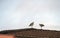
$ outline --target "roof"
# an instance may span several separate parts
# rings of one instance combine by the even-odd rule
[[[24,28],[26,29],[21,29],[9,30],[0,31],[0,34],[7,34],[13,32],[24,31],[34,30],[37,31],[45,31],[56,32],[60,32],[60,31],[52,30],[45,30],[41,29],[31,28]]]

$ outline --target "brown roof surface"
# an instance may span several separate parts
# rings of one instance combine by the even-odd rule
[[[25,31],[33,30],[38,31],[45,31],[56,32],[60,32],[60,31],[52,30],[45,30],[41,29],[31,28],[26,28],[24,29],[20,29],[12,30],[8,30],[0,31],[0,34],[7,34],[13,32]]]

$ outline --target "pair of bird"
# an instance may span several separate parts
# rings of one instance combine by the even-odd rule
[[[29,26],[33,27],[34,23],[33,21],[32,24],[31,22]],[[44,25],[43,24],[39,24],[41,28],[41,30]]]

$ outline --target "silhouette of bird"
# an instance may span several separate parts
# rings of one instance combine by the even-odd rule
[[[31,22],[29,26],[31,26],[31,28],[34,24],[34,22],[32,22],[32,24]]]
[[[41,30],[44,25],[42,24],[38,24],[41,26]]]

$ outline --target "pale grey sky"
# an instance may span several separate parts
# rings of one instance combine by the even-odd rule
[[[0,0],[0,30],[6,30],[10,29],[8,30],[15,29],[20,29],[25,28],[29,28],[29,26],[28,25],[32,22],[34,21],[35,22],[34,27],[35,28],[40,28],[39,25],[39,23],[41,23],[45,25],[43,28],[44,29],[58,30],[60,30],[60,0]]]

